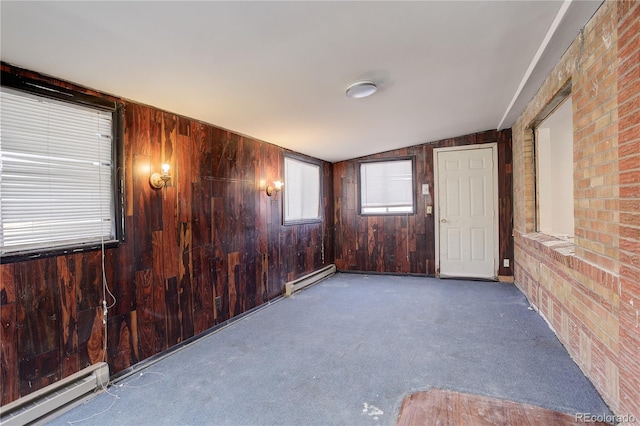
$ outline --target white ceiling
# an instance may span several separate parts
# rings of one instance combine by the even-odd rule
[[[336,161],[490,129],[511,127],[552,67],[602,1],[550,1],[282,2],[93,2],[0,2],[2,61],[213,124],[328,161]],[[347,85],[360,78],[376,81],[380,90],[368,99],[348,99],[343,93]]]

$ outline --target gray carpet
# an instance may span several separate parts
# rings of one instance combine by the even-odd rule
[[[524,295],[512,284],[373,275],[337,274],[329,279],[258,311],[117,383],[104,393],[50,421],[54,425],[76,424],[117,425],[129,424],[296,425],[394,425],[404,397],[415,391],[442,388],[528,403],[568,413],[610,414],[609,409],[540,316],[529,308]]]

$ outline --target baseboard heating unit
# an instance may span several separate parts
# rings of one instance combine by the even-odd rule
[[[336,268],[334,264],[331,264],[317,271],[315,271],[309,274],[292,281],[285,283],[284,295],[289,296],[298,291],[323,279],[332,275],[336,273]]]
[[[109,378],[109,369],[108,364],[101,362],[88,367],[59,381],[10,403],[0,407],[0,426],[8,426],[25,425],[51,413],[57,409],[93,391],[100,386],[108,384]]]

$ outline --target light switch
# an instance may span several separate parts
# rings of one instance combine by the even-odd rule
[[[428,205],[430,206],[426,206],[426,214],[430,215],[431,213],[432,215],[432,206]]]
[[[429,195],[429,184],[423,184],[422,187],[422,195]]]

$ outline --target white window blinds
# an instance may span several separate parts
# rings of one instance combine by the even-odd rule
[[[284,160],[285,170],[284,197],[284,205],[285,222],[320,220],[321,217],[320,204],[320,168],[318,165],[294,159],[286,156]]]
[[[115,214],[112,184],[113,161],[112,154],[112,112],[59,101],[3,87],[0,92],[0,254],[51,249],[115,240]]]
[[[391,214],[414,213],[413,180],[413,160],[400,160],[360,163],[361,214]]]

